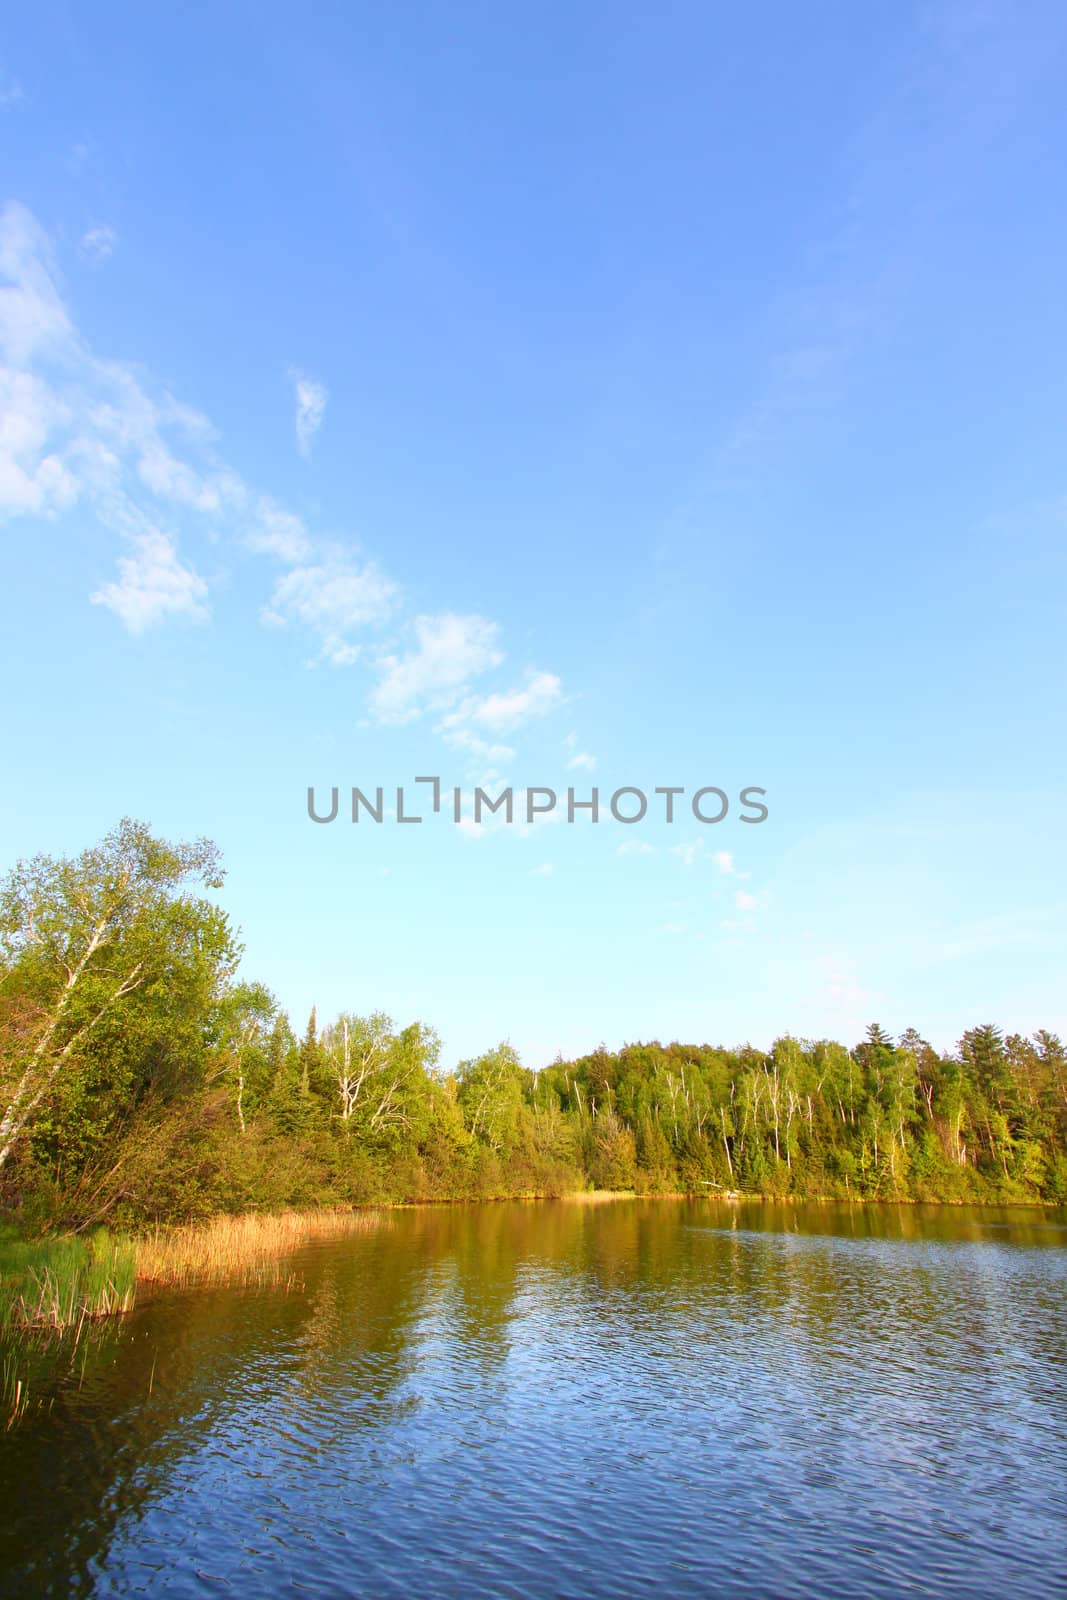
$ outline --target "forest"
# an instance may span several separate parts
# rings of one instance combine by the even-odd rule
[[[1067,1051],[1057,1034],[1041,1031],[1026,1038],[986,1023],[969,1029],[950,1053],[941,1055],[912,1027],[895,1039],[873,1022],[858,1043],[780,1037],[767,1049],[649,1041],[531,1068],[506,1041],[454,1066],[444,1063],[433,1027],[363,1009],[294,1023],[267,986],[239,977],[240,938],[213,896],[224,880],[218,850],[209,841],[171,844],[126,818],[104,840],[71,859],[40,856],[16,864],[0,887],[0,1209],[28,1235],[104,1224],[126,1228],[275,1208],[558,1194],[587,1189],[929,1201],[1067,1201]]]

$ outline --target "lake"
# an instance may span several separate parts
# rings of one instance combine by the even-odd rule
[[[1067,1216],[1034,1210],[623,1200],[442,1207],[384,1212],[368,1230],[305,1247],[287,1264],[298,1281],[269,1288],[166,1291],[83,1345],[47,1410],[36,1410],[0,1439],[4,1593],[197,1596],[570,1597],[940,1596],[1067,1595]]]

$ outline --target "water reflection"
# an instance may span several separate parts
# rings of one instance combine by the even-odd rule
[[[240,1594],[409,1595],[623,1596],[657,1585],[673,1596],[1067,1593],[1063,1503],[1067,1482],[1067,1218],[1047,1213],[649,1201],[596,1206],[561,1203],[429,1209],[388,1214],[378,1229],[308,1247],[293,1261],[306,1286],[300,1292],[213,1290],[162,1295],[89,1347],[84,1369],[57,1382],[52,1411],[34,1414],[0,1443],[5,1572],[15,1593],[206,1595],[225,1583]]]

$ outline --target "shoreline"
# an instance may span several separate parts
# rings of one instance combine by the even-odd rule
[[[430,1197],[329,1206],[279,1208],[219,1213],[204,1219],[157,1223],[141,1231],[59,1231],[31,1240],[19,1235],[7,1242],[26,1258],[21,1278],[0,1270],[0,1332],[19,1337],[43,1332],[62,1333],[82,1324],[124,1315],[135,1307],[139,1293],[168,1287],[267,1281],[285,1256],[311,1240],[371,1228],[381,1218],[397,1212],[507,1205],[562,1205],[588,1208],[621,1203],[698,1202],[731,1207],[907,1209],[1065,1211],[1063,1204],[1043,1199],[942,1199],[825,1195],[773,1195],[742,1191],[646,1191],[605,1189],[484,1196]],[[17,1231],[14,1217],[0,1219]]]
[[[773,1196],[734,1190],[709,1194],[689,1191],[578,1190],[565,1193],[420,1200],[222,1214],[194,1222],[162,1223],[139,1234],[53,1234],[37,1241],[7,1238],[0,1256],[0,1344],[5,1348],[0,1380],[0,1428],[12,1426],[25,1412],[29,1403],[23,1356],[32,1362],[49,1351],[72,1353],[90,1329],[119,1323],[141,1306],[173,1291],[200,1293],[222,1289],[282,1289],[300,1292],[306,1285],[295,1254],[312,1244],[381,1228],[397,1212],[494,1205],[598,1207],[637,1202],[704,1202],[739,1213],[773,1210],[783,1214],[805,1209],[894,1210],[1067,1213],[1067,1207],[1043,1200],[940,1201],[829,1196]]]

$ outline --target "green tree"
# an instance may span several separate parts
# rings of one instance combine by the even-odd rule
[[[394,1144],[404,1137],[414,1146],[425,1129],[429,1118],[430,1073],[436,1065],[441,1045],[435,1031],[414,1023],[397,1035],[390,1018],[382,1012],[363,1017],[344,1012],[322,1033],[321,1052],[335,1089],[337,1112],[346,1135],[359,1134],[366,1140]]]
[[[517,1054],[510,1044],[503,1042],[494,1049],[474,1059],[461,1062],[456,1071],[458,1090],[457,1099],[470,1132],[496,1152],[506,1156],[520,1142],[523,1101],[524,1074]]]
[[[219,1060],[212,1078],[224,1077],[232,1084],[236,1117],[241,1133],[245,1134],[247,1097],[250,1091],[257,1103],[265,1091],[268,1068],[267,1047],[278,1006],[275,998],[265,986],[259,983],[244,982],[231,987],[220,1005],[217,1025],[219,1037]]]
[[[223,881],[216,847],[206,840],[174,845],[153,836],[147,827],[125,818],[100,844],[71,859],[41,855],[17,865],[0,886],[0,990],[21,1021],[4,1052],[0,1102],[0,1169],[6,1164],[40,1112],[92,1056],[92,1048],[113,1025],[121,1028],[128,1069],[136,1077],[133,1055],[144,1069],[167,1053],[162,1033],[194,995],[204,1009],[217,999],[237,962],[238,950],[223,912],[187,889],[193,883],[216,889]]]

